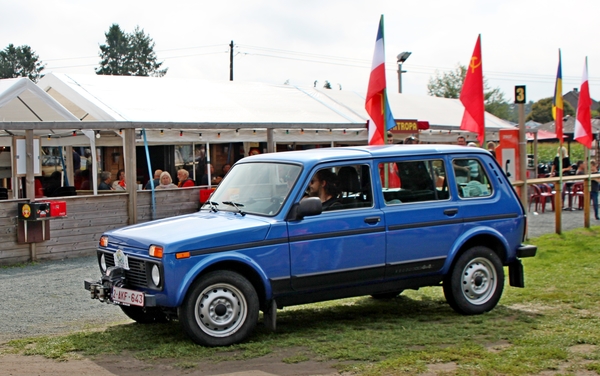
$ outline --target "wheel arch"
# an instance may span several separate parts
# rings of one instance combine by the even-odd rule
[[[271,289],[266,275],[259,266],[246,258],[231,256],[227,258],[213,259],[197,267],[183,285],[179,295],[177,305],[180,306],[187,295],[192,285],[198,280],[209,273],[219,270],[228,270],[239,274],[248,280],[252,285],[257,293],[261,310],[266,307],[267,297],[271,295]]]
[[[454,251],[444,267],[444,274],[449,273],[452,269],[458,258],[467,250],[476,246],[483,246],[491,249],[500,259],[505,266],[507,262],[508,252],[508,244],[501,234],[492,229],[485,229],[485,231],[479,230],[480,231],[474,230],[470,233],[466,233],[459,241]]]

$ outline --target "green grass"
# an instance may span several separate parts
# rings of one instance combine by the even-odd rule
[[[32,338],[11,341],[1,348],[0,352],[43,356],[56,359],[66,359],[76,356],[98,357],[107,354],[125,354],[149,362],[168,361],[183,370],[196,367],[203,362],[216,362],[254,358],[286,350],[283,362],[293,364],[309,361],[334,361],[339,370],[364,375],[412,375],[440,365],[452,365],[441,373],[445,375],[527,375],[546,371],[555,374],[600,373],[600,233],[600,227],[589,229],[579,229],[559,235],[545,235],[530,242],[539,246],[537,257],[524,259],[526,288],[520,289],[507,286],[499,305],[489,313],[477,316],[464,316],[454,313],[444,300],[441,288],[437,287],[405,292],[395,299],[384,301],[363,297],[286,308],[278,312],[277,333],[268,332],[261,323],[247,343],[223,348],[207,348],[195,345],[183,333],[177,322],[147,326],[132,323],[109,326],[106,330],[74,333],[65,336]]]
[[[538,143],[538,159],[539,163],[552,163],[556,155],[559,144],[558,142],[545,142],[541,143]],[[579,160],[585,160],[585,153],[583,145],[577,142],[571,142],[570,150],[569,157],[572,164]],[[531,143],[529,143],[527,149],[527,153],[533,153],[533,147]],[[567,148],[567,143],[563,145]]]

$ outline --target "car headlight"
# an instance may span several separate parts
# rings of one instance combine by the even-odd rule
[[[156,287],[159,287],[161,282],[160,271],[158,265],[154,264],[152,267],[151,271],[151,275],[152,281]]]
[[[103,253],[102,252],[100,259],[100,265],[102,272],[106,272],[107,268],[107,266],[105,258],[105,254]]]

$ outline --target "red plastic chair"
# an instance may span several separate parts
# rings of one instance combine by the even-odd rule
[[[537,185],[533,184],[531,185],[530,185],[529,206],[529,210],[531,213],[531,204],[535,204],[534,210],[536,211],[538,210],[538,206],[541,202],[542,196],[540,187]]]
[[[550,201],[552,210],[553,212],[555,209],[555,193],[552,189],[549,184],[543,184],[539,185],[541,191],[541,195],[544,199],[540,200],[542,204],[542,212],[545,212],[545,207],[547,202]]]
[[[572,194],[573,198],[577,198],[578,200],[578,207],[580,210],[583,209],[584,203],[584,189],[583,182],[577,182],[573,184],[572,189]]]

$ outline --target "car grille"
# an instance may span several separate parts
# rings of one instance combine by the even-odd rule
[[[128,261],[129,267],[130,269],[125,271],[126,276],[128,285],[147,288],[148,286],[148,282],[146,268],[146,262],[142,260],[135,259],[129,256]],[[114,255],[106,254],[105,260],[106,260],[107,267],[115,266]]]

